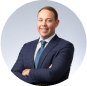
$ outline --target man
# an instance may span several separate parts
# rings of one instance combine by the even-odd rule
[[[21,50],[20,52],[17,60],[11,71],[18,77],[23,80],[29,83],[34,84],[40,84],[52,85],[58,83],[67,79],[69,74],[70,68],[72,62],[74,50],[73,44],[65,40],[58,37],[55,33],[55,29],[58,25],[59,24],[58,15],[56,11],[53,7],[47,6],[45,7],[44,7],[38,12],[37,21],[37,29],[41,36],[39,39],[35,40],[25,44],[24,45]]]

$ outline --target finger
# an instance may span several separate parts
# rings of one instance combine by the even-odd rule
[[[48,67],[51,68],[51,66]]]
[[[49,67],[50,69],[52,67],[52,63]]]
[[[50,66],[49,68],[51,68]]]
[[[49,66],[52,67],[52,64]]]
[[[24,73],[21,75],[26,76],[26,74]]]
[[[26,76],[26,74],[25,70],[23,70],[22,75],[25,76]]]

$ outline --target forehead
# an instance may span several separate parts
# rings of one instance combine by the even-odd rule
[[[38,19],[39,17],[42,18],[47,18],[45,17],[50,18],[54,18],[54,13],[53,12],[49,10],[44,9],[42,10],[38,13]]]

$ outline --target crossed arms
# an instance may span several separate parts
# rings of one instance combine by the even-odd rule
[[[22,75],[25,76],[29,76],[29,73],[31,69],[25,69],[24,71],[23,69]],[[44,86],[48,84],[44,84],[40,83],[35,85],[39,85]],[[50,69],[52,67],[52,63],[49,67]]]
[[[73,56],[74,48],[72,44],[67,44],[65,47],[56,53],[52,61],[52,63],[49,67],[49,68],[34,69],[26,69],[24,68],[22,53],[20,53],[18,58],[14,66],[11,71],[17,76],[21,79],[29,83],[40,83],[53,84],[57,83],[61,80],[63,79],[63,80],[67,78],[68,78],[66,74],[70,73],[69,72],[69,71],[71,64]]]
[[[29,76],[29,73],[31,69],[24,69],[22,73],[23,76]],[[50,69],[52,67],[52,63],[49,67]]]

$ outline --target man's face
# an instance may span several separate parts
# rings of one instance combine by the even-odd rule
[[[37,29],[40,34],[42,39],[45,40],[45,39],[50,37],[51,36],[55,33],[55,28],[58,26],[59,20],[55,20],[54,15],[55,14],[51,11],[44,9],[40,11],[38,15],[37,22]]]

